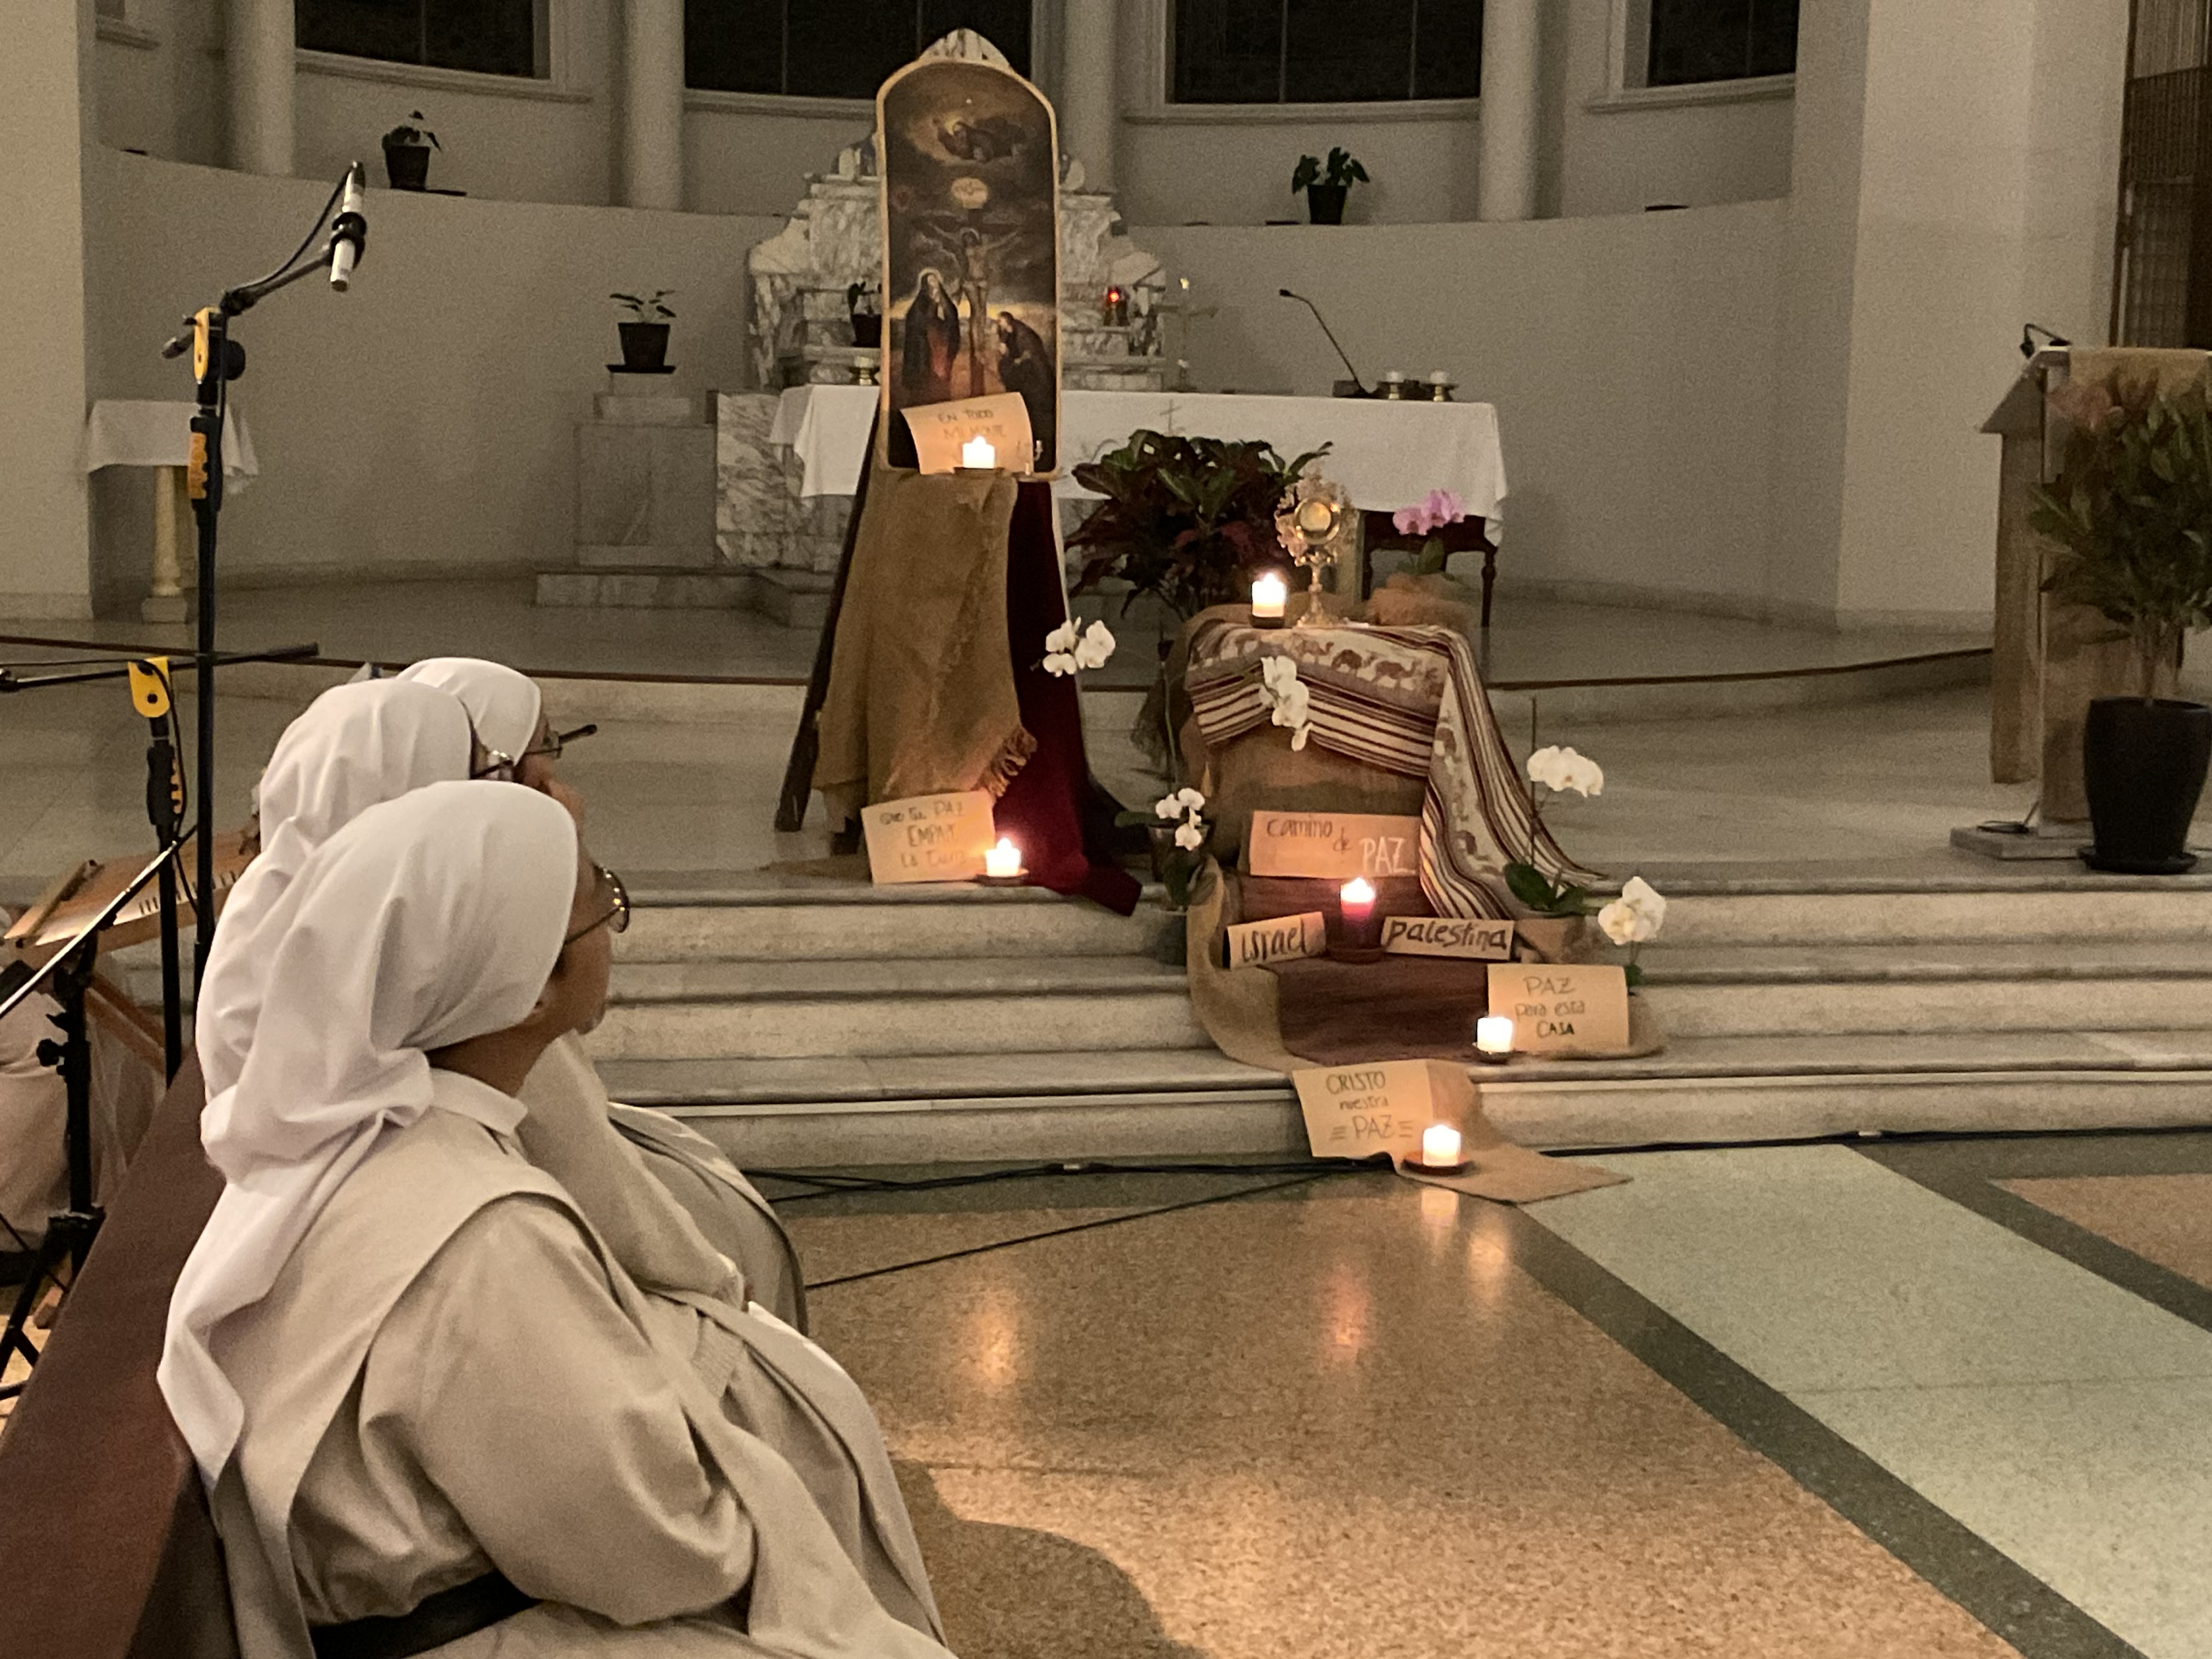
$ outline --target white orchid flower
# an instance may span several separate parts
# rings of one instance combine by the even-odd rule
[[[1164,821],[1177,820],[1184,815],[1179,796],[1170,795],[1163,798],[1154,803],[1153,812],[1156,818]]]
[[[1296,663],[1285,656],[1269,656],[1261,659],[1262,694],[1272,708],[1272,723],[1292,730],[1291,750],[1302,751],[1310,734],[1310,690],[1298,678]]]
[[[1639,875],[1632,877],[1622,890],[1621,900],[1650,921],[1651,935],[1656,935],[1662,925],[1667,906],[1667,900]]]
[[[1196,817],[1186,821],[1175,830],[1174,838],[1177,846],[1188,851],[1197,851],[1204,843],[1206,835]]]
[[[1077,666],[1085,670],[1095,669],[1103,665],[1115,652],[1116,641],[1103,622],[1093,621],[1072,648]]]
[[[1532,752],[1527,764],[1527,774],[1533,782],[1558,793],[1572,792],[1592,797],[1602,793],[1603,772],[1596,763],[1571,747],[1552,745]]]
[[[1638,945],[1657,936],[1662,926],[1667,901],[1638,875],[1625,884],[1620,896],[1601,908],[1597,918],[1600,927],[1614,944],[1625,946]]]
[[[1195,789],[1186,787],[1179,790],[1171,799],[1188,812],[1194,815],[1206,806],[1206,797]]]
[[[1071,618],[1048,634],[1044,642],[1044,649],[1049,653],[1068,653],[1073,651],[1079,641],[1079,632],[1077,623]]]
[[[1077,658],[1069,653],[1051,653],[1043,659],[1042,666],[1047,673],[1057,676],[1068,676],[1078,672],[1079,665]]]

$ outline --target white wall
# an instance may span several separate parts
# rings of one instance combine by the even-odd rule
[[[234,399],[250,423],[265,476],[225,508],[222,573],[231,580],[518,571],[573,557],[574,422],[586,416],[618,349],[609,290],[641,285],[676,289],[675,388],[694,393],[744,383],[744,250],[775,227],[766,220],[444,198],[373,190],[369,255],[347,296],[313,282],[271,298],[236,325],[250,359]],[[90,349],[94,396],[189,397],[178,367],[155,356],[180,312],[276,262],[313,221],[326,191],[319,180],[271,179],[97,151],[90,172]],[[143,541],[120,526],[109,556],[143,558]]]
[[[1410,223],[1472,219],[1480,117],[1470,101],[1408,119],[1394,109],[1194,112],[1163,106],[1159,0],[1085,0],[1119,7],[1119,62],[1100,67],[1114,79],[1121,112],[1116,150],[1120,202],[1129,222],[1254,224],[1305,216],[1287,184],[1299,155],[1343,144],[1364,160],[1375,181],[1352,191],[1352,222]],[[297,82],[298,172],[331,178],[356,156],[375,166],[380,133],[421,108],[446,147],[433,161],[433,184],[500,200],[588,204],[611,200],[612,113],[619,78],[617,0],[550,0],[555,28],[550,85],[421,72],[357,61],[345,75],[306,59]],[[1591,113],[1583,105],[1604,83],[1613,0],[1553,0],[1547,9],[1543,211],[1576,215],[1627,210],[1659,199],[1701,204],[1782,194],[1789,176],[1789,103]],[[101,40],[98,50],[104,143],[167,158],[217,165],[224,157],[221,0],[130,0],[134,28]],[[872,124],[866,105],[736,100],[708,94],[689,99],[685,123],[687,206],[705,213],[787,213],[815,173]]]
[[[1503,570],[1514,583],[1601,598],[1637,597],[1747,614],[1763,607],[1784,205],[1753,202],[1668,215],[1406,228],[1395,231],[1139,227],[1133,234],[1222,310],[1197,336],[1194,357],[1201,383],[1326,394],[1339,369],[1310,318],[1275,293],[1288,285],[1317,300],[1364,374],[1450,369],[1468,398],[1498,405],[1510,489]]]
[[[0,67],[0,282],[14,327],[0,360],[0,453],[8,471],[4,511],[0,511],[0,605],[12,617],[66,617],[89,615],[89,569],[86,557],[88,495],[78,459],[87,401],[85,210],[80,160],[97,154],[85,141],[93,122],[88,108],[91,0],[47,0],[10,22]]]

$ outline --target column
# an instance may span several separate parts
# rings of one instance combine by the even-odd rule
[[[619,205],[678,211],[683,205],[683,130],[684,78],[684,0],[623,0],[624,22]]]
[[[229,163],[236,170],[272,176],[289,176],[295,171],[295,0],[228,0],[225,15],[224,60],[229,121]]]
[[[1483,14],[1479,143],[1478,214],[1486,222],[1527,220],[1535,216],[1538,179],[1537,159],[1540,44],[1540,0],[1486,0]]]
[[[0,285],[14,316],[27,322],[15,349],[0,353],[0,409],[5,410],[6,510],[0,513],[0,614],[20,617],[79,618],[90,616],[89,500],[79,456],[88,396],[83,164],[94,137],[88,130],[90,81],[83,72],[94,28],[90,5],[46,1],[7,8],[0,61]]]
[[[1118,112],[1115,105],[1117,70],[1115,0],[1064,0],[1060,15],[1061,46],[1060,87],[1057,105],[1060,149],[1083,163],[1088,188],[1104,191],[1113,188]]]

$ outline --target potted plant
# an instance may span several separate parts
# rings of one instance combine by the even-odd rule
[[[880,349],[883,321],[876,285],[867,280],[850,283],[846,291],[854,347],[866,349]]]
[[[427,173],[431,150],[441,149],[435,132],[418,125],[426,119],[422,111],[411,112],[407,122],[393,126],[381,139],[389,183],[392,189],[421,191],[427,188]]]
[[[1187,965],[1186,919],[1194,881],[1207,860],[1212,830],[1206,815],[1206,799],[1197,790],[1185,787],[1157,801],[1150,812],[1126,810],[1116,815],[1117,826],[1142,826],[1152,836],[1153,868],[1165,888],[1170,921],[1154,945],[1155,957],[1169,967]]]
[[[1140,595],[1152,594],[1185,622],[1208,606],[1244,600],[1255,574],[1280,566],[1274,522],[1277,501],[1319,450],[1285,463],[1265,441],[1228,441],[1138,430],[1123,447],[1075,468],[1077,482],[1104,498],[1066,541],[1086,556],[1075,592],[1095,592],[1109,579],[1127,584],[1121,609]],[[1163,765],[1174,748],[1164,659],[1172,641],[1162,640],[1162,667],[1131,734],[1142,748]]]
[[[2187,635],[2212,624],[2212,412],[2203,385],[2174,393],[2117,382],[2069,386],[2052,395],[2054,407],[2071,422],[2058,477],[2034,491],[2032,525],[2058,544],[2045,589],[2062,601],[2094,610],[2116,626],[2132,646],[2135,695],[2093,699],[2083,730],[2084,781],[2095,840],[2082,855],[2094,868],[2132,873],[2180,873],[2195,866],[2185,843],[2212,757],[2212,708],[2174,696]]]
[[[1351,184],[1370,181],[1364,166],[1340,146],[1330,149],[1326,163],[1310,155],[1302,155],[1294,173],[1291,187],[1294,194],[1303,190],[1307,196],[1310,223],[1340,225]]]
[[[630,313],[630,319],[618,324],[623,358],[623,370],[632,373],[655,374],[668,372],[665,361],[671,324],[675,313],[663,303],[673,290],[656,290],[648,295],[613,294],[609,296]]]

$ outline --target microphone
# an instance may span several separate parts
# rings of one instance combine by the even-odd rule
[[[2034,341],[2034,336],[2040,334],[2051,348],[2068,348],[2073,343],[2041,325],[2031,322],[2023,325],[2020,343],[2021,353],[2023,358],[2033,360],[2037,349]]]
[[[1346,368],[1355,390],[1351,395],[1361,398],[1372,396],[1313,301],[1285,287],[1278,290],[1280,296],[1297,301],[1308,307]]]
[[[368,227],[363,214],[363,168],[357,161],[350,166],[344,180],[339,211],[332,223],[331,240],[331,283],[335,291],[347,292],[356,263],[365,252]]]

